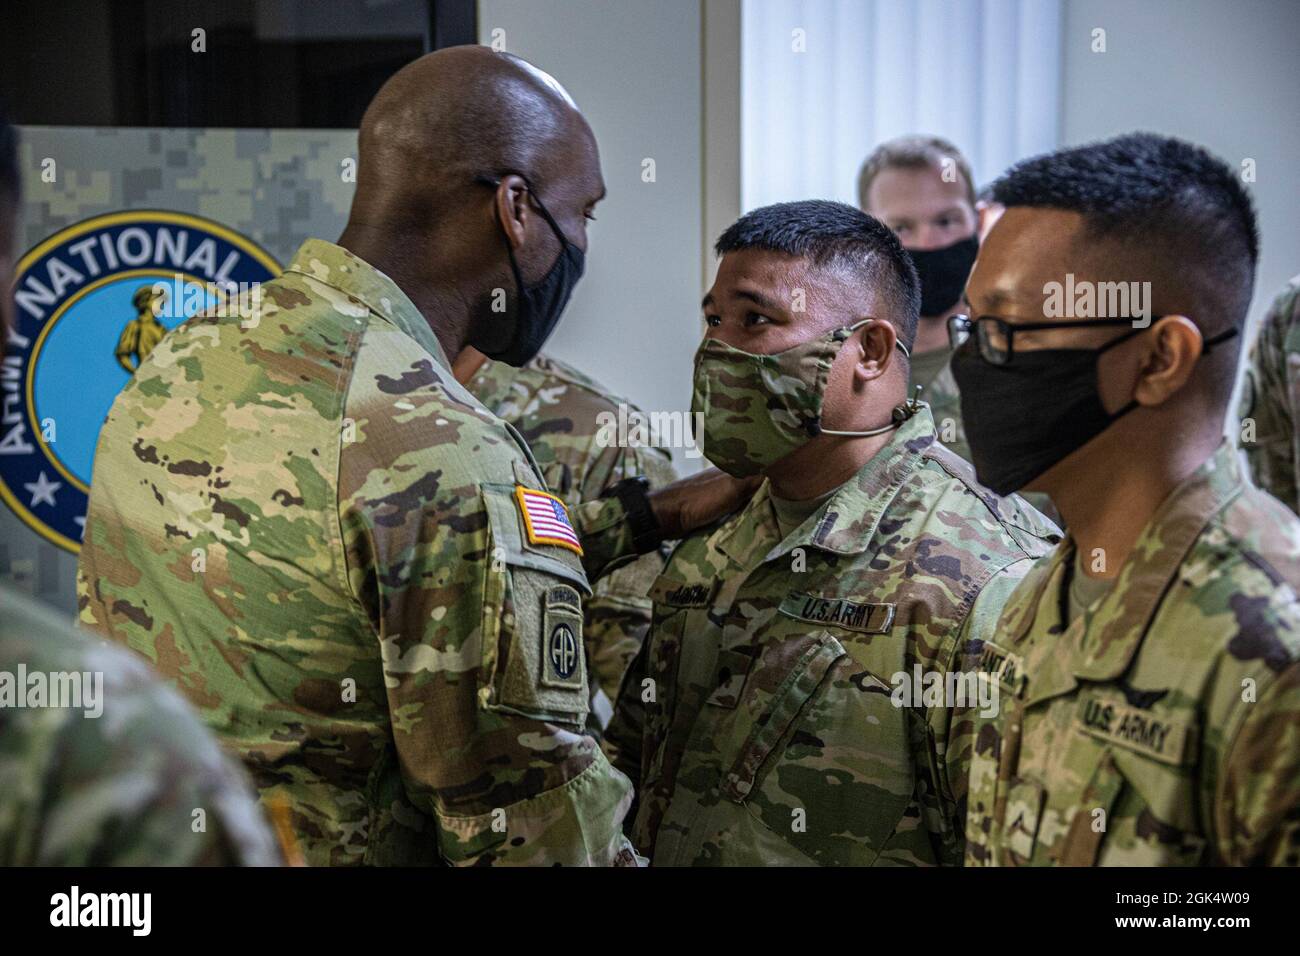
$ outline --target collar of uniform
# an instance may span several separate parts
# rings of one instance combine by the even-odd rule
[[[742,511],[722,524],[710,537],[707,547],[720,553],[736,566],[746,571],[751,570],[778,539],[779,533],[770,498],[770,482],[765,480]]]
[[[1225,440],[1214,455],[1170,493],[1140,535],[1109,593],[1088,617],[1088,626],[1077,650],[1074,670],[1077,676],[1091,680],[1107,680],[1122,674],[1140,645],[1160,601],[1173,582],[1187,554],[1212,518],[1240,493],[1244,486],[1242,469],[1234,449]]]
[[[1056,642],[1051,653],[1041,655],[1041,668],[1028,675],[1026,706],[1069,692],[1077,685],[1075,663],[1078,658],[1077,648],[1084,629],[1083,618],[1067,624],[1064,597],[1068,579],[1068,572],[1073,566],[1076,544],[1068,535],[1041,564],[1030,570],[1032,592],[1024,602],[1010,600],[1005,622],[999,622],[999,630],[1006,629],[1014,645],[1022,642],[1032,624],[1036,633]]]
[[[392,323],[420,344],[445,368],[451,367],[440,343],[426,320],[409,298],[391,278],[342,247],[319,239],[308,239],[299,247],[286,271],[299,273],[329,286],[358,301],[371,311]]]
[[[758,546],[767,547],[763,561],[774,560],[799,547],[812,547],[843,555],[861,554],[870,547],[881,517],[903,484],[914,471],[924,450],[936,440],[937,435],[930,409],[924,405],[896,430],[890,440],[826,501],[815,513],[783,540],[776,539],[775,522],[771,516],[770,483],[765,481],[737,522],[727,523],[713,542],[716,548],[743,567],[752,563]],[[772,525],[772,533],[766,536],[752,533],[756,526],[765,527]]]
[[[1079,680],[1108,681],[1124,673],[1143,639],[1161,597],[1166,593],[1187,553],[1208,522],[1243,488],[1243,477],[1236,455],[1225,442],[1206,463],[1171,492],[1143,531],[1110,591],[1097,606],[1066,627],[1064,609],[1067,569],[1073,565],[1076,543],[1069,535],[1048,558],[1049,565],[1037,579],[1031,598],[1010,611],[1001,626],[1019,643],[1033,624],[1038,634],[1058,635],[1059,645],[1042,657],[1042,668],[1030,675],[1026,706],[1069,692]]]
[[[499,408],[504,401],[511,396],[512,388],[519,370],[502,362],[498,362],[485,357],[468,384],[468,388],[483,405],[492,410]]]

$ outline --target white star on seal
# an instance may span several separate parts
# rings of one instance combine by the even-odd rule
[[[31,493],[30,507],[34,507],[38,504],[44,502],[52,507],[56,506],[54,494],[62,486],[62,482],[50,482],[43,470],[39,475],[37,481],[33,483],[25,483],[24,488]]]

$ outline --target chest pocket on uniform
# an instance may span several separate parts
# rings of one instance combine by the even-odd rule
[[[742,710],[733,726],[745,729],[747,733],[737,746],[725,748],[724,753],[736,755],[724,772],[722,787],[724,794],[734,802],[743,802],[757,783],[760,772],[779,743],[783,739],[836,662],[845,656],[844,648],[833,636],[823,633],[795,642],[787,641],[760,657],[744,679],[744,691],[736,705]]]
[[[483,681],[479,698],[488,709],[508,711],[541,720],[581,726],[588,712],[587,674],[583,637],[582,600],[591,593],[577,554],[564,546],[528,542],[515,485],[483,484],[482,488],[490,529],[491,553],[485,563],[483,638]]]
[[[1200,861],[1205,844],[1197,818],[1193,769],[1196,761],[1196,726],[1179,714],[1129,705],[1122,694],[1113,689],[1086,691],[1073,700],[1056,705],[1072,709],[1050,777],[1052,788],[1041,797],[1043,820],[1034,833],[1017,831],[1013,811],[1018,783],[1014,782],[1008,796],[1006,848],[1012,863],[1023,863],[1033,858],[1068,866],[1117,865],[1190,865]]]
[[[1160,709],[1135,707],[1114,689],[1080,694],[1073,724],[1074,737],[1090,738],[1103,749],[1079,802],[1079,810],[1054,855],[1063,865],[1091,865],[1099,863],[1126,865],[1188,865],[1199,861],[1206,842],[1197,819],[1193,770],[1197,759],[1198,727],[1189,716]]]

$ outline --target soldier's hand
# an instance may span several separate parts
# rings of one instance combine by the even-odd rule
[[[738,509],[752,496],[762,482],[761,476],[739,479],[726,474],[714,467],[680,480],[649,493],[648,499],[665,540],[675,540],[700,527],[709,524]]]

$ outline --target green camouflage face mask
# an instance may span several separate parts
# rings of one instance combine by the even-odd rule
[[[696,352],[692,404],[692,421],[703,415],[703,453],[714,465],[735,477],[757,475],[820,433],[856,436],[874,435],[897,427],[897,423],[866,432],[832,431],[821,427],[822,406],[830,368],[845,339],[871,319],[865,319],[851,326],[839,328],[783,351],[767,355],[744,352],[715,339],[705,339]],[[905,346],[897,345],[907,355]]]

